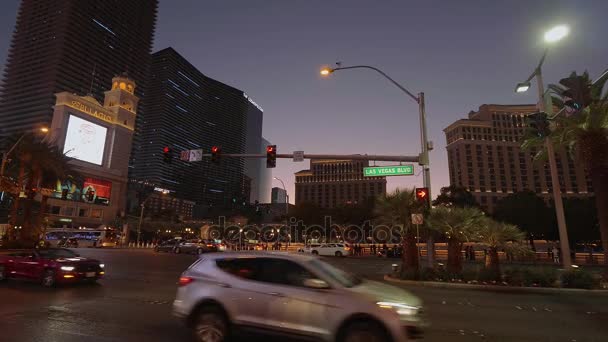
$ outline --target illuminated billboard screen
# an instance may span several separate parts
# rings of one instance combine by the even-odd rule
[[[107,128],[70,114],[69,119],[63,153],[72,158],[80,160],[98,165],[102,164],[106,138],[107,132]]]
[[[110,181],[102,180],[94,178],[85,178],[83,186],[82,197],[84,202],[97,204],[108,205],[110,200],[111,192],[112,185]]]

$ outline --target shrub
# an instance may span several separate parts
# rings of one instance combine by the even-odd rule
[[[584,270],[576,269],[577,270],[572,270],[562,273],[561,278],[562,286],[566,288],[573,288],[590,289],[598,287],[600,282],[598,278],[595,277],[593,273]]]
[[[400,274],[400,278],[406,280],[420,280],[420,272],[418,272],[415,270],[401,270]]]
[[[549,268],[536,269],[534,268],[513,268],[505,271],[505,281],[511,285],[516,286],[530,286],[553,287],[557,279],[557,273],[555,269]]]
[[[500,279],[500,275],[495,272],[497,271],[489,269],[484,268],[480,269],[477,275],[477,280],[481,282],[484,282],[489,283],[495,281],[499,281]]]
[[[439,271],[434,268],[428,267],[426,267],[421,270],[420,275],[420,280],[427,281],[432,281],[443,280],[443,278]]]

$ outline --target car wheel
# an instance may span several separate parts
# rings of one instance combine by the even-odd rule
[[[174,253],[176,254],[180,254],[181,252],[181,250],[178,246],[176,249],[175,247]]]
[[[196,315],[193,322],[193,327],[196,340],[202,342],[221,342],[227,340],[228,330],[228,323],[223,314],[220,310],[214,307],[207,307],[199,310]]]
[[[0,266],[0,282],[6,280],[7,278],[5,272],[5,266],[1,265]]]
[[[335,254],[336,257],[342,257],[343,255],[341,251],[336,251]]]
[[[359,321],[348,325],[344,330],[342,337],[337,341],[344,342],[379,342],[390,341],[386,332],[379,324],[373,321]]]
[[[203,250],[199,248],[198,250],[197,248],[197,254],[199,255],[203,254]]]
[[[314,250],[312,252],[313,255],[319,255],[318,251]]]
[[[45,287],[49,288],[55,286],[56,282],[55,271],[51,270],[46,270],[43,275],[42,280],[42,285]]]

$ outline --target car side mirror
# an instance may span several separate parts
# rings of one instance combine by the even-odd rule
[[[329,284],[323,280],[319,279],[305,279],[303,285],[306,287],[314,289],[327,289],[329,288]]]

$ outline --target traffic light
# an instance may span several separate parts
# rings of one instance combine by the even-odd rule
[[[172,163],[173,155],[172,156],[173,152],[172,150],[169,146],[165,146],[163,149],[163,162],[168,164]]]
[[[528,131],[531,135],[543,138],[550,134],[550,126],[549,119],[547,114],[542,112],[537,112],[539,113],[534,113],[526,116],[526,122],[528,129]]]
[[[275,168],[276,166],[276,154],[277,150],[276,145],[268,145],[266,150],[267,154],[267,168]]]
[[[592,93],[591,84],[587,75],[586,74],[578,75],[576,73],[572,73],[569,77],[561,79],[559,83],[566,88],[560,95],[563,99],[564,105],[572,109],[577,112],[590,105],[592,101]]]
[[[415,191],[415,196],[417,201],[421,203],[426,207],[428,207],[429,203],[429,193],[428,188],[424,187],[425,188],[416,188]]]
[[[211,149],[211,160],[214,164],[218,164],[220,163],[221,155],[221,147],[217,146],[213,146]]]

